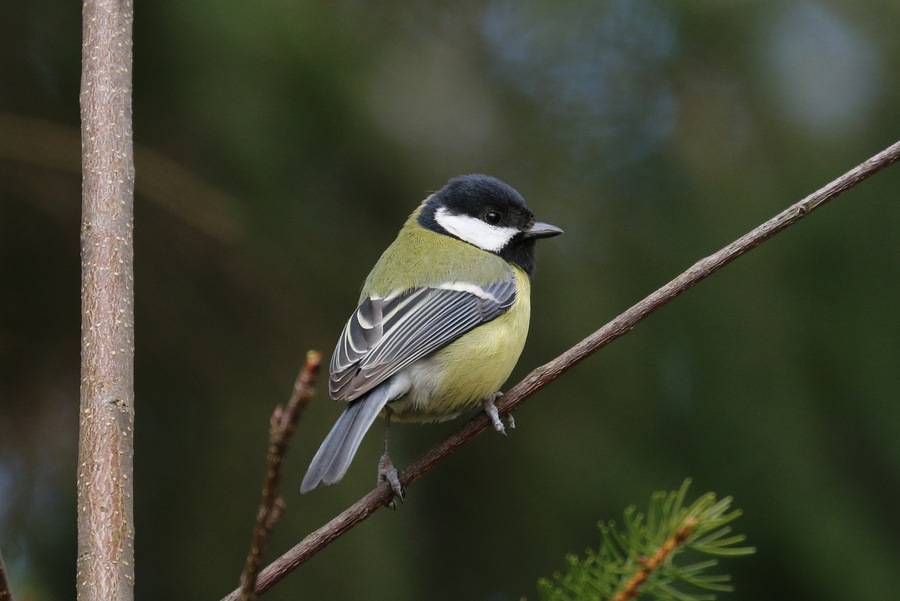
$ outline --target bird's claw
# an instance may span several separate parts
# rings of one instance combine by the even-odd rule
[[[501,392],[496,392],[489,395],[482,401],[482,405],[485,412],[490,418],[493,428],[499,433],[506,436],[506,430],[499,415],[498,411],[494,403],[498,399],[504,394]],[[515,421],[512,415],[508,414],[506,417],[510,428],[515,430]]]
[[[380,459],[378,469],[378,484],[384,482],[388,482],[396,498],[399,498],[402,503],[404,500],[404,491],[399,479],[398,471],[392,463],[388,455],[385,452]],[[394,498],[385,504],[392,510],[396,510],[396,504]]]

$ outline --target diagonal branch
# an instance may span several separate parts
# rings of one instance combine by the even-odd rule
[[[631,330],[648,315],[739,257],[795,223],[840,194],[900,159],[900,142],[897,142],[712,255],[698,261],[679,276],[645,298],[573,347],[555,359],[533,371],[503,396],[497,410],[502,415],[509,413],[538,391],[589,356]],[[325,525],[312,533],[261,572],[257,584],[257,595],[264,593],[292,571],[346,532],[367,518],[393,497],[389,483],[383,483]],[[399,474],[400,483],[406,488],[443,460],[490,426],[487,414],[481,413],[465,423],[445,439],[433,447]],[[241,591],[234,591],[222,601],[237,601]]]

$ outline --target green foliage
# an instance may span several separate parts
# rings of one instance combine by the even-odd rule
[[[666,601],[697,601],[715,599],[715,592],[731,591],[730,576],[708,573],[719,562],[714,557],[747,555],[755,552],[755,548],[734,546],[746,540],[743,535],[732,535],[731,527],[727,525],[741,514],[741,510],[730,510],[732,500],[729,496],[717,501],[714,493],[706,493],[686,507],[685,498],[690,482],[687,478],[678,491],[653,493],[646,516],[631,506],[625,510],[622,528],[611,522],[600,522],[601,546],[598,552],[589,549],[584,560],[572,555],[567,557],[567,572],[563,575],[555,574],[553,580],[543,579],[537,584],[541,599],[545,601],[625,600],[639,596]],[[713,556],[676,565],[675,558],[684,554]],[[698,588],[711,593],[685,592],[684,588]]]

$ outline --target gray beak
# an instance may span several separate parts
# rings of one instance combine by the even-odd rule
[[[542,222],[535,222],[529,229],[524,232],[525,236],[529,238],[546,238],[556,236],[565,232],[560,228],[550,224]]]

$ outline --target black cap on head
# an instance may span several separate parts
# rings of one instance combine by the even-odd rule
[[[455,213],[465,213],[476,217],[487,206],[512,209],[521,216],[526,216],[533,218],[524,199],[515,189],[496,178],[481,174],[471,174],[451,179],[444,187],[435,194],[435,201],[448,208]]]
[[[553,236],[563,232],[560,228],[536,222],[523,197],[512,187],[493,177],[481,174],[470,174],[451,179],[445,186],[428,198],[418,219],[421,226],[436,232],[463,240],[502,257],[506,260],[519,266],[530,276],[534,272],[535,258],[534,242],[536,238]],[[502,242],[495,247],[490,244],[481,243],[481,238],[469,237],[445,225],[460,217],[471,222],[481,222],[480,228],[493,228],[499,235]],[[495,243],[498,239],[490,235],[490,243]]]

